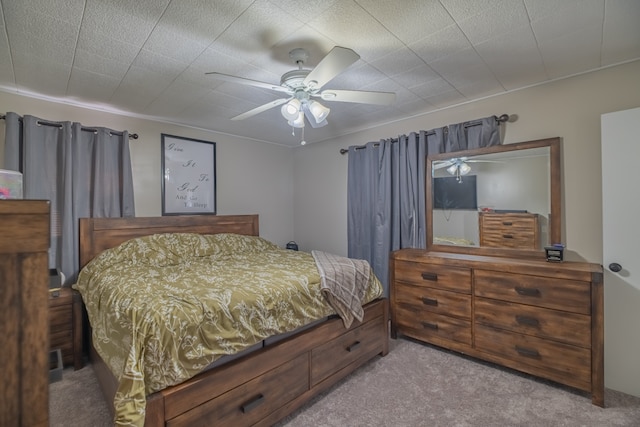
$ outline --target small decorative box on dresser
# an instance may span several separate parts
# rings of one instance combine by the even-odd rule
[[[533,250],[540,249],[540,239],[538,215],[530,213],[507,213],[479,212],[479,235],[481,247],[506,248],[528,249]]]
[[[64,287],[59,290],[59,296],[54,297],[50,291],[49,300],[50,343],[50,350],[61,349],[64,366],[73,364],[75,370],[82,368],[83,364],[82,355],[82,307],[79,293],[67,287]]]
[[[391,259],[391,301],[392,337],[403,335],[573,387],[591,393],[593,405],[604,406],[604,386],[603,273],[601,265],[575,262],[550,263],[543,260],[436,252],[414,249],[403,249],[393,253]]]

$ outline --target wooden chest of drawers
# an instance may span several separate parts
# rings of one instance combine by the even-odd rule
[[[603,296],[602,267],[595,264],[570,262],[550,263],[545,261],[432,252],[405,248],[392,254],[391,261],[391,303],[392,337],[404,335],[567,385],[591,393],[593,404],[604,406],[603,320]]]
[[[523,213],[503,213],[479,212],[479,230],[480,246],[485,247],[526,249],[534,250],[540,248],[539,223],[537,214]]]

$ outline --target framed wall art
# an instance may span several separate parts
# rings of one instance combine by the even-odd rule
[[[205,141],[169,135],[161,133],[162,172],[162,215],[216,214],[216,142]]]

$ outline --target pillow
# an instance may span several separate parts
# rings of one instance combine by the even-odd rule
[[[273,243],[265,239],[258,236],[251,236],[228,233],[219,233],[221,234],[209,235],[206,236],[219,247],[221,253],[225,254],[242,253],[256,253],[279,249],[279,247]]]
[[[193,233],[162,233],[132,239],[125,242],[116,247],[106,250],[94,259],[93,264],[99,264],[104,267],[122,262],[155,266],[166,266],[182,264],[195,257],[210,257],[214,259],[219,257],[232,255],[236,253],[257,253],[280,248],[278,246],[258,236],[248,236],[229,233],[224,233],[212,235],[205,235]]]

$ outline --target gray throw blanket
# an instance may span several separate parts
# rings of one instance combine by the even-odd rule
[[[367,261],[347,258],[320,251],[312,251],[321,279],[321,290],[330,305],[342,319],[345,327],[349,328],[354,319],[362,322],[364,311],[361,305],[368,287],[371,271],[371,267]]]

